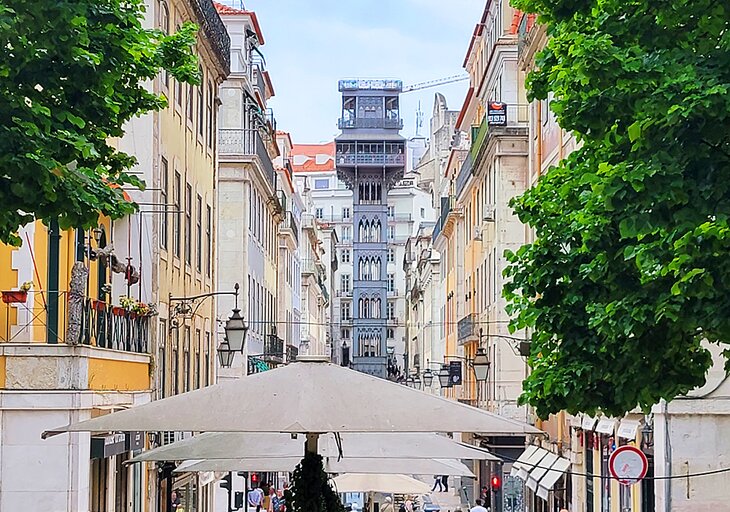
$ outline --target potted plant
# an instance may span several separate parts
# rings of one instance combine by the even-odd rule
[[[28,281],[23,283],[18,290],[2,291],[2,298],[3,302],[8,304],[15,303],[25,303],[27,300],[28,292],[32,286],[32,282]]]

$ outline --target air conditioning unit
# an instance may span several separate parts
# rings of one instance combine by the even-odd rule
[[[495,217],[496,209],[494,204],[486,204],[484,207],[484,213],[483,220],[486,222],[493,222],[495,221]]]

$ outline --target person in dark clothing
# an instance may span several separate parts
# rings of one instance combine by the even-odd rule
[[[442,477],[439,475],[434,475],[434,484],[432,488],[431,492],[435,492],[437,485],[439,489],[439,493],[443,491],[442,482]]]
[[[442,475],[441,480],[444,488],[444,492],[448,492],[448,475]]]

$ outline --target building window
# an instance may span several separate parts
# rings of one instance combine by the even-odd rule
[[[421,217],[425,217],[425,208],[420,208],[420,215]]]
[[[329,188],[329,178],[319,178],[314,180],[314,186],[315,190],[325,190]]]
[[[350,329],[348,328],[343,328],[341,331],[341,338],[344,340],[349,340],[351,335],[350,333]]]
[[[201,386],[201,374],[200,367],[201,361],[200,357],[201,339],[201,329],[196,329],[195,349],[194,354],[193,367],[194,375],[195,389],[199,389]]]
[[[318,220],[322,220],[323,218],[323,208],[316,208],[315,212],[315,216]]]
[[[191,334],[190,327],[186,325],[185,330],[185,334],[183,356],[183,384],[184,386],[183,391],[186,392],[191,389],[191,374],[190,376],[191,368],[190,352]]]
[[[214,116],[213,103],[215,100],[214,92],[214,88],[211,82],[209,80],[208,85],[208,91],[206,104],[207,114],[208,131],[207,142],[208,147],[212,149],[214,144],[214,137],[215,129]]]
[[[390,263],[394,263],[395,261],[395,255],[394,248],[391,247],[387,249],[387,262]]]
[[[165,34],[169,34],[170,28],[170,23],[169,10],[165,2],[161,2],[160,7],[160,28]],[[163,80],[163,84],[166,89],[169,87],[169,76],[170,78],[169,71],[165,70],[162,72]]]
[[[192,84],[188,84],[186,109],[187,119],[192,123],[194,116],[194,92]]]
[[[206,273],[209,278],[211,276],[212,256],[212,209],[208,204],[206,207]]]
[[[202,271],[203,246],[202,229],[202,197],[199,195],[197,195],[196,212],[196,268],[198,272]]]
[[[349,293],[351,284],[350,281],[350,274],[341,274],[340,279],[340,288],[343,293]]]
[[[352,231],[351,226],[343,226],[342,229],[342,237],[343,241],[347,242],[351,241],[352,237]]]
[[[387,276],[387,291],[390,292],[394,292],[395,290],[395,274],[391,273],[390,272]]]
[[[395,226],[388,226],[388,237],[390,240],[394,240],[395,238]]]
[[[341,261],[344,263],[349,263],[351,260],[351,253],[350,249],[343,249],[341,252]]]
[[[163,208],[163,212],[161,216],[160,229],[160,247],[167,250],[168,246],[168,222],[167,207],[169,183],[169,175],[168,162],[163,156],[160,163],[160,197]]]
[[[395,318],[395,302],[393,301],[388,301],[387,304],[387,310],[386,312],[388,321],[389,320],[394,320]]]
[[[166,350],[168,332],[167,331],[167,321],[164,319],[160,319],[159,327],[160,331],[158,337],[159,341],[158,359],[157,363],[158,369],[158,399],[164,398],[166,395],[167,373]]]
[[[351,209],[348,207],[344,207],[342,210],[342,218],[346,220],[351,218]]]
[[[394,219],[395,217],[395,207],[393,206],[388,206],[387,211],[387,215],[389,219]]]
[[[206,386],[210,385],[210,354],[211,334],[208,332],[206,332],[205,340],[204,353],[204,362],[203,360],[204,368],[204,385]]]
[[[179,329],[175,329],[175,338],[172,353],[172,368],[173,390],[173,395],[179,394],[179,353],[180,333]]]
[[[343,321],[347,321],[351,320],[351,303],[349,302],[342,302],[341,305],[341,320]]]
[[[197,122],[198,134],[202,139],[205,133],[204,92],[204,84],[203,77],[204,75],[202,67],[199,68],[200,78],[201,82],[197,89],[197,99],[198,103],[197,108]]]
[[[192,216],[192,186],[186,183],[185,215],[185,261],[187,264],[191,264],[192,250],[191,230]]]
[[[175,173],[173,195],[173,200],[175,211],[175,221],[173,224],[174,228],[173,239],[173,247],[174,255],[179,258],[180,257],[181,241],[181,217],[180,213],[182,201],[181,196],[182,189],[181,188],[181,177],[180,173],[176,171]]]
[[[392,340],[394,339],[394,329],[392,328],[387,328],[387,339]]]

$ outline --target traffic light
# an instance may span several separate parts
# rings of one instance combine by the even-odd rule
[[[234,502],[233,509],[236,510],[243,508],[244,504],[244,493],[240,491],[236,491],[234,495]]]
[[[500,490],[501,486],[501,478],[497,475],[496,474],[492,476],[491,481],[491,485],[492,491],[496,492]]]
[[[225,489],[230,492],[232,488],[232,477],[231,473],[227,473],[221,480],[220,485],[221,488]]]
[[[251,482],[253,486],[257,485],[259,481],[259,477],[258,473],[251,473]]]

